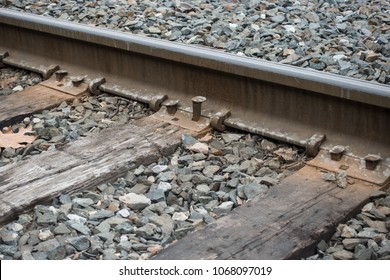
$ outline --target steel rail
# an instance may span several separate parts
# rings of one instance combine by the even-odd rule
[[[329,151],[336,145],[346,146],[346,154],[357,159],[362,159],[368,154],[378,154],[382,159],[381,164],[388,169],[390,164],[390,86],[257,59],[230,54],[202,47],[192,46],[69,22],[62,21],[50,18],[0,9],[0,55],[3,64],[14,65],[31,69],[37,69],[50,76],[50,69],[64,68],[74,75],[88,75],[88,80],[105,77],[95,89],[126,96],[152,104],[153,97],[160,97],[154,108],[158,109],[165,96],[172,100],[179,100],[179,109],[192,112],[191,101],[194,96],[203,95],[208,99],[203,105],[202,116],[212,117],[224,111],[231,111],[231,116],[219,122],[223,125],[241,129],[304,147],[313,141],[318,147],[324,139],[312,137],[314,135],[326,135],[326,141],[321,145],[321,149]],[[5,57],[7,51],[9,56]]]

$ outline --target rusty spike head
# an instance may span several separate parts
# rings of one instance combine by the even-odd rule
[[[381,159],[382,158],[378,155],[369,154],[364,158],[365,162],[366,169],[370,170],[374,170]]]
[[[345,151],[345,147],[340,145],[338,145],[334,147],[330,150],[330,155],[332,160],[336,161],[340,161],[342,156]]]

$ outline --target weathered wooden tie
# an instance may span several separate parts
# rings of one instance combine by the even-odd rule
[[[0,98],[0,128],[13,124],[16,122],[21,120],[25,117],[30,116],[35,113],[40,112],[46,109],[52,108],[60,104],[64,101],[75,100],[75,96],[67,94],[39,85],[35,85],[24,90]]]
[[[148,118],[134,121],[133,123],[118,127],[106,129],[97,135],[92,135],[65,146],[60,150],[54,151],[48,151],[21,162],[0,168],[0,224],[14,218],[19,214],[32,208],[37,204],[47,202],[62,193],[69,193],[98,186],[100,184],[116,180],[117,178],[125,175],[128,170],[135,168],[141,164],[149,164],[157,160],[161,156],[173,153],[181,142],[181,136],[184,131],[178,127]]]
[[[309,254],[313,254],[315,245],[323,238],[329,238],[338,223],[342,222],[355,213],[364,202],[368,200],[371,192],[378,190],[378,186],[356,180],[345,189],[340,188],[333,182],[325,182],[322,178],[322,174],[320,170],[313,167],[306,166],[277,185],[272,187],[265,197],[258,197],[237,208],[228,215],[213,222],[202,229],[188,235],[159,253],[155,258],[159,260],[169,259],[294,259]]]

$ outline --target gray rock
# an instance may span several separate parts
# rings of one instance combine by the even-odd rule
[[[15,232],[10,230],[1,230],[0,235],[0,239],[4,244],[12,246],[16,246],[18,243],[19,237],[18,233]]]
[[[354,259],[359,260],[370,260],[373,253],[373,250],[364,246],[365,245],[359,244],[355,247],[354,254]]]
[[[347,178],[347,174],[344,172],[337,172],[336,175],[336,183],[338,187],[342,188],[346,188],[348,184]]]
[[[162,231],[164,235],[170,235],[173,231],[174,227],[174,223],[170,215],[167,214],[163,214],[159,216],[157,215],[150,217],[149,216],[149,221],[154,224],[160,227],[161,227]]]
[[[147,225],[135,229],[134,232],[137,236],[145,238],[148,238],[154,234],[154,232],[155,226],[151,224],[145,224]]]
[[[53,233],[57,235],[60,234],[69,234],[71,232],[68,227],[64,224],[63,223],[59,223],[53,230]]]
[[[51,212],[47,212],[42,214],[41,213],[37,213],[37,222],[39,225],[43,225],[56,224],[57,222],[57,214]]]
[[[123,222],[125,223],[118,224],[115,228],[116,231],[122,234],[127,234],[134,233],[134,227],[132,223],[130,222]]]
[[[11,256],[11,257],[15,254],[16,254],[18,250],[17,246],[8,245],[4,244],[0,244],[0,254],[5,254],[3,255]]]
[[[112,227],[114,227],[118,225],[119,224],[126,222],[130,221],[129,220],[125,218],[114,216],[112,217],[107,219],[102,222],[103,223],[105,223],[111,226]]]
[[[165,191],[162,189],[151,189],[146,195],[146,197],[150,199],[153,203],[165,201],[166,199],[165,195]]]
[[[91,198],[74,198],[73,201],[74,204],[79,205],[83,207],[87,207],[95,203],[94,202]]]
[[[380,205],[388,207],[390,207],[390,195],[387,196],[380,201]]]
[[[67,217],[68,218],[70,223],[76,223],[85,224],[87,220],[86,218],[76,214],[68,214]]]
[[[66,221],[66,225],[85,235],[89,235],[90,234],[90,230],[87,226],[80,223],[68,221],[67,223]]]
[[[89,237],[83,236],[79,236],[81,237],[71,237],[66,239],[67,242],[79,251],[83,251],[87,250],[90,246],[91,244],[88,238]]]
[[[208,165],[210,166],[206,166],[203,170],[204,171],[202,171],[204,175],[208,177],[212,177],[214,174],[220,170],[220,167],[217,165]]]
[[[268,191],[268,187],[265,185],[254,182],[244,186],[244,193],[247,199],[252,199],[258,196],[263,195]]]
[[[149,189],[151,187],[144,184],[137,184],[128,191],[131,193],[140,194],[138,195],[145,194]]]
[[[379,234],[376,229],[370,228],[365,228],[357,234],[357,237],[362,238],[367,238],[372,239],[378,236]]]
[[[94,231],[97,233],[107,233],[109,232],[111,228],[110,224],[105,221],[102,222],[94,228]]]
[[[109,218],[115,215],[114,212],[107,210],[99,210],[99,211],[91,213],[89,217],[90,220],[96,220]]]
[[[141,210],[150,205],[151,204],[151,200],[145,196],[143,195],[138,195],[134,193],[130,193],[123,196],[120,196],[119,199],[122,203],[126,204],[129,208],[136,210]]]
[[[271,17],[271,21],[275,23],[281,23],[285,21],[286,19],[284,15],[278,15]]]
[[[66,254],[64,246],[56,239],[51,239],[46,241],[42,242],[35,246],[35,250],[39,251],[37,252],[45,253],[47,259],[56,260],[60,260],[64,258],[65,258]],[[37,259],[37,255],[34,255],[34,258]]]
[[[227,214],[232,210],[234,203],[230,201],[226,201],[228,202],[224,202],[217,207],[214,208],[213,211],[217,216],[221,216]]]

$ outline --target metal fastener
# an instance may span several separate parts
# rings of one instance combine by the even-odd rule
[[[66,70],[58,70],[55,72],[56,80],[56,81],[60,82],[68,73]]]
[[[73,86],[78,87],[83,81],[85,77],[86,76],[77,76],[75,77],[71,77],[71,81],[73,85]]]
[[[369,154],[364,158],[365,162],[366,169],[370,170],[374,170],[381,159],[382,158],[378,155]]]
[[[167,109],[168,114],[173,115],[176,113],[178,104],[179,104],[179,100],[175,99],[176,100],[170,100],[164,101],[162,105],[166,107]]]
[[[334,147],[330,150],[330,155],[332,160],[336,161],[340,161],[343,154],[345,150],[345,147],[340,145],[338,145]]]
[[[308,157],[315,157],[318,153],[321,145],[326,139],[326,135],[324,134],[315,134],[307,141],[306,146],[306,153]]]
[[[193,115],[192,120],[195,121],[199,121],[199,120],[201,116],[202,103],[205,101],[206,101],[206,97],[201,96],[197,96],[193,98],[192,97],[193,109]]]

